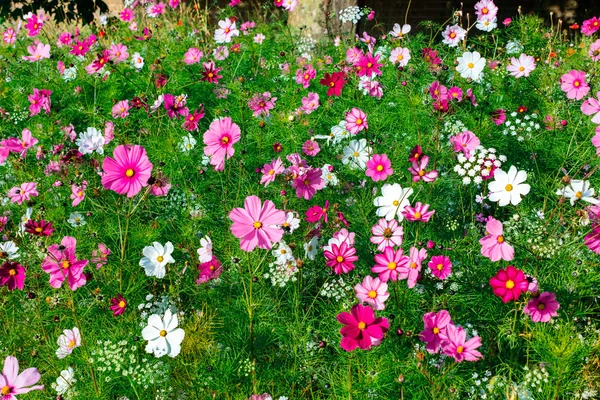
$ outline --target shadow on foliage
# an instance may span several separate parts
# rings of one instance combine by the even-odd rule
[[[22,17],[30,12],[34,13],[39,9],[43,9],[45,12],[54,16],[57,22],[68,22],[81,19],[83,23],[88,23],[94,20],[94,13],[96,10],[102,13],[108,12],[108,7],[104,0],[36,0],[22,1],[0,0],[0,19]]]

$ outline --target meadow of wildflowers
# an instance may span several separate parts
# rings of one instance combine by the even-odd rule
[[[458,10],[443,26],[428,21],[416,29],[405,23],[355,34],[356,27],[377,18],[377,11],[352,6],[333,16],[352,30],[315,39],[289,29],[284,22],[303,0],[266,0],[256,16],[241,10],[239,0],[222,9],[148,0],[125,2],[126,9],[113,15],[98,15],[90,25],[57,23],[42,11],[1,22],[0,71],[0,399],[383,399],[595,399],[600,391],[600,77],[600,19],[594,17],[571,26],[519,14],[498,22],[498,6],[491,0],[480,0],[473,9]]]

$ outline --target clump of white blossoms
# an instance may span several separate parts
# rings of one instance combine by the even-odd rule
[[[276,258],[275,262],[269,264],[269,272],[264,274],[264,279],[270,279],[273,286],[285,287],[286,283],[289,281],[295,282],[297,279],[295,275],[299,270],[296,260],[290,247],[282,240],[276,245],[272,251],[273,256]]]
[[[339,18],[342,23],[348,22],[352,22],[354,24],[358,23],[358,22],[364,14],[360,7],[356,6],[351,6],[339,11]]]
[[[503,125],[505,128],[502,133],[505,135],[515,136],[520,142],[531,138],[532,134],[539,130],[542,126],[536,121],[539,116],[535,113],[528,114],[520,113],[515,111],[508,115]]]
[[[478,146],[472,153],[471,157],[467,158],[461,152],[457,156],[458,164],[454,167],[454,171],[460,176],[462,177],[462,182],[465,186],[471,183],[479,184],[493,176],[496,170],[500,168],[507,158],[503,155],[497,155],[494,148],[487,149],[482,146]]]
[[[62,371],[56,381],[51,385],[58,395],[65,399],[77,398],[77,394],[75,391],[74,386],[77,381],[74,377],[74,371],[72,367],[68,367],[68,369]]]
[[[319,294],[330,299],[337,301],[345,300],[345,301],[354,296],[353,288],[351,284],[345,282],[343,278],[341,277],[327,282],[323,285],[322,289]]]

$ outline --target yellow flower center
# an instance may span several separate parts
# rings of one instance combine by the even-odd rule
[[[262,223],[259,221],[257,221],[253,223],[253,227],[257,229],[260,229],[262,227]]]
[[[353,155],[354,157],[358,157],[359,155],[359,153],[358,152],[354,152]]]
[[[421,213],[417,211],[417,212],[414,213],[414,218],[418,219],[422,217]]]
[[[135,173],[136,172],[132,169],[127,169],[125,175],[128,177],[133,177]]]
[[[76,343],[74,340],[71,340],[69,343],[68,347],[71,349],[73,349],[75,347]]]
[[[438,327],[434,327],[432,331],[433,331],[434,334],[439,334],[440,330]]]
[[[208,72],[208,77],[211,78],[215,77],[214,76],[214,75],[211,71],[209,74]]]
[[[519,69],[519,71],[523,72],[525,69],[522,65]]]
[[[305,74],[304,77],[305,80],[309,80],[310,76],[309,74]]]
[[[400,61],[404,59],[402,58],[404,58],[402,54],[399,54],[397,57],[397,59]]]
[[[344,261],[344,257],[342,256],[338,256],[337,255],[336,260],[338,263],[342,263]]]
[[[389,270],[395,270],[397,266],[397,263],[395,262],[390,262],[387,267],[388,267]]]
[[[457,353],[460,354],[464,351],[464,347],[462,346],[458,346],[456,350]]]
[[[163,262],[164,258],[163,256],[158,256],[157,259],[158,262]]]
[[[514,281],[512,280],[507,280],[505,285],[507,289],[513,289],[515,285]]]
[[[544,310],[546,306],[545,305],[544,303],[540,303],[537,305],[537,309],[540,310]]]
[[[466,66],[469,66],[467,67],[471,69],[474,68],[475,65],[471,62],[472,63],[470,63]]]
[[[167,335],[167,331],[165,330],[161,330],[159,334],[161,337],[165,337]]]
[[[505,190],[508,192],[512,191],[513,189],[513,188],[512,184],[508,184],[505,186]]]
[[[439,263],[436,267],[439,271],[443,270],[444,267],[443,264],[440,263],[440,265]]]
[[[392,204],[394,205],[392,206],[398,206],[399,205],[399,201],[398,200],[394,200]]]
[[[580,191],[579,191],[575,193],[575,195],[578,199],[582,197],[583,193]]]
[[[119,308],[125,308],[126,304],[125,301],[120,301],[118,304]]]
[[[580,86],[580,82],[579,81],[575,81],[573,85],[576,87],[579,87]]]
[[[383,237],[387,239],[391,238],[393,235],[393,233],[391,229],[389,228],[385,228],[383,232]]]
[[[7,385],[1,389],[0,394],[4,395],[3,396],[7,395],[11,393],[11,388]]]
[[[453,39],[457,36],[456,35],[453,31],[452,33],[450,33],[449,37]]]
[[[44,230],[40,227],[36,227],[35,230],[35,232],[40,233]]]
[[[268,174],[270,175],[274,175],[275,171],[274,170],[270,170]]]
[[[15,269],[10,269],[9,271],[9,275],[11,276],[15,276],[17,273]]]
[[[214,265],[210,265],[209,269],[210,271],[214,271],[215,270],[215,266]]]
[[[358,328],[361,330],[364,330],[366,327],[366,323],[362,321],[361,320],[358,324]]]
[[[62,262],[62,268],[64,269],[68,269],[71,265],[69,261],[66,260]]]
[[[368,297],[372,299],[375,299],[377,296],[377,292],[374,290],[370,290],[368,293]]]
[[[412,262],[410,264],[410,268],[412,269],[416,269],[418,265],[416,264],[418,263]]]
[[[364,121],[360,118],[358,118],[355,123],[358,125],[361,125],[363,122]]]
[[[418,175],[421,177],[425,175],[425,171],[423,170],[419,170]]]
[[[330,82],[330,87],[334,87],[335,86],[335,82]]]
[[[486,9],[485,6],[482,10],[482,14],[488,14],[489,11],[487,7]]]
[[[501,234],[499,237],[498,235],[497,242],[499,243],[503,243],[505,240],[503,236]]]
[[[373,65],[370,61],[367,65],[368,68],[371,68]]]
[[[383,171],[384,167],[382,165],[378,165],[376,168],[377,171],[379,172]]]

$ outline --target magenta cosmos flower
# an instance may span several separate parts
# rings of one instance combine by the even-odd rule
[[[402,214],[408,221],[415,222],[415,221],[428,222],[435,212],[435,210],[428,211],[429,209],[429,204],[424,205],[420,202],[416,202],[414,207],[407,205],[402,212]]]
[[[426,348],[428,352],[432,354],[436,353],[440,350],[442,342],[447,339],[446,332],[447,326],[452,325],[450,314],[445,310],[440,310],[438,313],[432,312],[427,313],[423,316],[424,330],[419,333],[420,340],[426,343]]]
[[[382,73],[379,68],[384,64],[379,63],[379,59],[380,55],[373,56],[371,53],[366,53],[368,54],[362,56],[358,62],[355,65],[357,69],[357,76],[367,76],[371,78],[372,74],[381,75]]]
[[[401,270],[410,260],[409,257],[402,255],[402,249],[395,250],[391,247],[385,247],[383,254],[378,254],[374,257],[376,265],[371,268],[371,272],[378,273],[381,281],[386,282],[389,280],[396,281]],[[403,278],[401,275],[400,279],[406,278],[406,273]]]
[[[572,99],[580,100],[587,95],[590,89],[586,81],[586,75],[584,71],[573,70],[568,73],[563,75],[560,80],[561,84],[561,89],[567,94],[567,98]]]
[[[438,172],[435,170],[429,171],[425,171],[429,161],[429,156],[424,155],[418,160],[413,162],[411,167],[407,169],[411,172],[413,182],[419,182],[421,179],[425,182],[433,182],[438,176]]]
[[[513,266],[509,265],[506,269],[500,269],[495,276],[490,279],[490,284],[493,290],[494,294],[500,297],[504,303],[513,300],[517,300],[521,294],[523,292],[527,291],[529,284],[523,271],[517,269]]]
[[[115,148],[113,154],[114,158],[106,157],[103,161],[103,167],[104,173],[102,177],[102,184],[105,190],[112,190],[119,194],[127,194],[127,197],[132,197],[139,193],[142,188],[148,185],[148,179],[150,178],[153,166],[150,162],[146,154],[144,147],[137,145],[120,145]]]
[[[358,300],[362,302],[370,305],[376,310],[382,310],[386,308],[384,303],[390,296],[388,292],[387,293],[388,286],[385,282],[379,281],[381,280],[367,275],[363,280],[363,282],[356,285],[354,287]]]
[[[549,292],[543,292],[538,296],[531,299],[525,307],[523,311],[525,314],[530,315],[533,322],[547,322],[554,316],[558,316],[557,311],[560,307],[559,303],[556,300],[556,294]]]
[[[382,218],[371,229],[372,235],[370,239],[371,243],[376,244],[378,251],[383,252],[386,247],[401,246],[403,239],[403,227],[399,225],[396,219],[388,221],[384,218]]]
[[[120,294],[119,293],[116,297],[111,299],[111,306],[109,307],[112,312],[113,310],[113,316],[117,316],[123,314],[125,311],[127,306],[127,302],[125,298]]]
[[[345,118],[346,122],[346,130],[354,135],[363,130],[364,129],[368,129],[367,116],[363,111],[357,108],[352,108],[350,112],[347,113]]]
[[[2,374],[0,374],[0,393],[2,400],[15,400],[17,399],[16,395],[27,393],[33,390],[43,390],[45,385],[38,385],[34,386],[42,377],[36,368],[28,368],[19,374],[19,364],[17,358],[9,356],[5,359]]]
[[[11,291],[16,289],[23,290],[24,286],[24,281],[26,277],[25,269],[18,263],[9,261],[7,261],[0,266],[0,286],[6,286]]]
[[[296,189],[296,196],[299,198],[303,198],[309,200],[315,195],[316,191],[321,189],[325,186],[325,182],[322,178],[322,170],[319,168],[314,168],[306,171],[306,173],[300,175],[293,181],[293,185]]]
[[[86,278],[83,272],[84,267],[88,264],[89,260],[77,260],[75,252],[76,248],[76,238],[67,236],[62,239],[61,245],[53,244],[48,249],[50,255],[45,258],[42,262],[42,268],[46,273],[50,274],[50,285],[54,288],[60,288],[66,278],[67,279],[70,289],[74,291],[86,283]]]
[[[501,222],[493,218],[491,218],[486,224],[486,236],[478,241],[482,245],[481,254],[489,258],[494,262],[501,260],[509,261],[514,258],[514,248],[507,243],[503,235],[503,226]]]
[[[223,171],[225,159],[231,158],[235,152],[233,145],[240,140],[241,131],[238,125],[234,123],[230,117],[226,117],[221,119],[213,121],[210,125],[208,130],[204,134],[203,139],[206,146],[203,153],[210,158],[210,164],[214,166],[216,171]]]
[[[451,274],[452,268],[452,264],[450,258],[444,256],[438,255],[440,256],[433,256],[431,260],[428,264],[432,274],[438,278],[442,280],[446,278]]]
[[[335,274],[347,273],[355,268],[354,261],[358,260],[358,256],[356,256],[356,249],[345,241],[340,244],[332,243],[329,248],[324,249],[324,255],[327,260],[326,265],[334,270]]]
[[[457,327],[453,325],[447,325],[446,332],[447,339],[444,341],[442,349],[443,353],[454,358],[456,362],[469,361],[476,361],[484,356],[481,353],[474,349],[481,347],[481,340],[479,336],[466,340],[466,333],[462,327]]]
[[[466,158],[471,158],[471,152],[475,150],[480,144],[479,138],[472,132],[468,131],[464,131],[450,138],[450,141],[453,146],[455,152],[462,152]]]
[[[511,64],[507,66],[507,70],[510,74],[516,78],[524,77],[522,76],[528,77],[531,72],[536,68],[535,60],[534,57],[525,54],[521,54],[518,59],[513,57],[511,59]]]
[[[341,328],[340,332],[342,336],[341,347],[346,351],[352,351],[359,347],[360,349],[367,350],[374,346],[379,345],[389,327],[389,321],[383,317],[375,318],[374,312],[371,307],[357,304],[352,307],[351,313],[343,312],[337,315],[337,320],[345,326]]]
[[[236,208],[229,213],[229,217],[233,222],[231,229],[232,234],[236,237],[240,239],[240,246],[242,250],[250,252],[254,250],[257,246],[262,249],[271,249],[274,242],[280,242],[284,232],[280,226],[284,224],[286,220],[286,216],[284,212],[276,209],[274,203],[266,199],[261,208],[261,199],[254,195],[246,198],[244,204],[244,208]]]
[[[366,175],[372,178],[374,182],[382,181],[394,173],[391,167],[391,162],[386,154],[378,155],[380,154],[374,154],[371,159],[367,161],[366,166]]]

